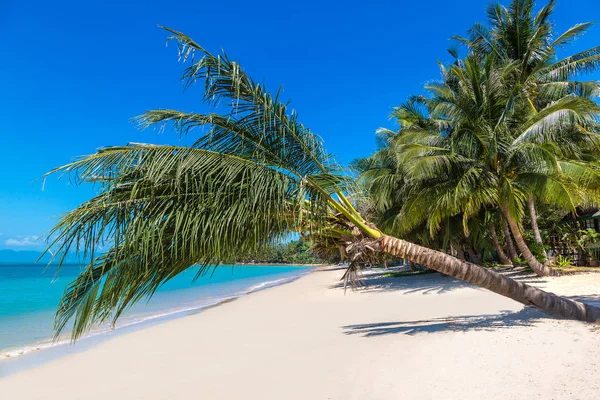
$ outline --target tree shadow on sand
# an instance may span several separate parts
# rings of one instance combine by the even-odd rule
[[[514,267],[510,268],[499,268],[494,271],[498,272],[507,277],[518,281],[527,284],[538,286],[542,285],[548,282],[548,279],[545,277],[541,277],[537,275],[531,270],[527,270],[521,267]]]
[[[406,294],[420,293],[425,294],[440,294],[467,287],[477,289],[481,289],[476,286],[458,279],[436,273],[410,276],[394,277],[384,276],[394,271],[385,271],[365,274],[361,278],[361,285],[356,289],[362,292],[402,291]],[[336,289],[345,287],[343,282],[339,282],[331,287]]]
[[[540,311],[532,308],[525,308],[517,312],[503,311],[499,314],[457,316],[411,321],[386,322],[363,324],[350,325],[342,327],[346,335],[361,335],[365,337],[369,337],[393,334],[415,335],[421,333],[454,332],[464,332],[472,330],[486,330],[490,331],[515,327],[523,327],[534,326],[537,321],[551,318]]]
[[[472,330],[485,330],[489,331],[519,327],[531,327],[543,320],[554,319],[536,308],[526,307],[518,311],[502,311],[498,314],[492,314],[457,316],[411,321],[386,322],[350,325],[343,326],[344,333],[348,335],[360,335],[368,337],[392,334],[398,334],[415,335],[421,333],[454,332],[464,332]],[[573,296],[568,298],[600,307],[600,295],[589,295],[587,296]],[[595,331],[600,331],[600,327],[596,324],[588,324],[589,328]]]
[[[452,332],[463,332],[471,330],[491,330],[532,326],[541,321],[553,318],[532,307],[526,307],[516,312],[508,310],[502,311],[498,314],[491,314],[456,316],[413,321],[384,322],[352,325],[341,327],[347,335],[361,335],[367,337],[400,333],[410,335],[421,333]],[[417,293],[426,294],[440,294],[464,288],[469,288],[486,291],[487,290],[458,279],[436,273],[398,277],[388,276],[394,270],[371,271],[362,276],[362,285],[356,291],[365,293],[374,292],[398,291],[405,295]],[[501,271],[502,274],[519,281],[541,286],[548,281],[522,269],[507,269]],[[594,295],[565,296],[574,300],[600,307],[600,294]],[[339,282],[330,288],[343,288],[343,282]],[[590,325],[591,329],[600,330],[598,325]]]
[[[600,307],[600,294],[595,294],[597,295],[587,295],[569,296],[569,298],[574,300],[592,305],[598,307]]]
[[[443,275],[439,273],[407,275],[398,277],[390,276],[385,276],[397,271],[392,269],[379,271],[368,271],[361,276],[361,285],[355,289],[366,292],[397,291],[402,291],[406,294],[420,293],[423,294],[441,294],[455,290],[465,288],[470,288],[480,290],[486,290],[477,286],[449,276]],[[548,282],[546,278],[537,276],[535,273],[519,268],[505,268],[496,270],[509,278],[525,283],[541,287]],[[334,285],[330,288],[343,288],[345,283],[339,282]]]

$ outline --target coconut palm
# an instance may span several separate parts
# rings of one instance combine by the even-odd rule
[[[412,98],[401,106],[396,108],[392,115],[401,126],[397,132],[382,128],[377,133],[380,149],[370,157],[356,160],[352,165],[359,174],[357,182],[368,195],[359,200],[373,203],[374,212],[371,219],[385,232],[428,247],[442,249],[461,259],[465,259],[465,249],[468,253],[471,262],[481,263],[478,250],[488,248],[488,241],[481,236],[473,233],[480,233],[480,224],[474,223],[468,228],[469,234],[464,235],[460,216],[446,217],[433,235],[427,224],[421,219],[417,225],[407,229],[399,215],[406,203],[421,181],[412,179],[405,171],[401,153],[396,151],[396,144],[404,131],[408,134],[415,129],[434,129],[433,121],[424,115],[417,98]],[[426,184],[430,186],[435,183],[430,179]]]
[[[579,23],[561,34],[555,34],[551,19],[555,6],[555,0],[549,1],[538,13],[534,13],[534,0],[513,0],[507,8],[498,3],[491,5],[488,9],[488,26],[476,23],[469,31],[467,37],[454,37],[466,46],[472,54],[481,58],[493,55],[504,62],[515,62],[519,67],[518,76],[514,84],[514,90],[523,92],[534,112],[569,94],[590,98],[600,94],[600,85],[598,81],[577,80],[585,73],[597,70],[600,65],[600,46],[589,49],[560,60],[556,58],[557,50],[571,43],[578,37],[586,32],[593,24],[589,22]],[[542,244],[542,239],[538,226],[534,194],[528,194],[528,209],[535,241]]]
[[[498,237],[496,228],[496,224],[495,220],[491,219],[488,223],[490,237],[495,250],[497,253],[500,260],[501,264],[506,265],[513,265],[512,260],[505,252],[503,246],[502,246]]]
[[[397,217],[406,233],[426,220],[432,235],[437,233],[443,221],[450,216],[463,215],[465,232],[468,232],[468,221],[486,210],[498,210],[507,221],[518,248],[534,271],[540,275],[555,275],[556,271],[536,260],[521,233],[520,223],[528,199],[534,192],[540,202],[572,211],[579,205],[597,202],[600,184],[600,169],[593,161],[599,153],[600,147],[596,118],[600,112],[598,105],[585,97],[569,94],[535,112],[528,107],[529,99],[512,89],[520,71],[517,64],[499,62],[495,55],[491,54],[483,59],[472,55],[447,68],[442,65],[442,80],[426,85],[431,97],[414,99],[410,104],[402,106],[401,116],[415,115],[415,100],[423,105],[418,124],[407,124],[401,119],[401,129],[393,143],[404,179],[402,191],[410,193]],[[498,242],[492,238],[498,253],[504,258]]]
[[[229,109],[225,114],[158,110],[150,111],[137,119],[142,126],[170,123],[182,134],[192,134],[196,128],[208,127],[191,147],[138,144],[105,148],[52,172],[69,174],[76,183],[94,182],[100,186],[100,193],[64,216],[53,229],[51,246],[58,247],[60,258],[72,249],[92,258],[88,266],[66,290],[57,311],[56,330],[57,335],[73,320],[72,338],[77,338],[93,324],[116,319],[133,303],[150,296],[164,283],[192,265],[200,265],[199,274],[204,274],[219,263],[295,232],[341,247],[354,264],[382,253],[407,259],[490,290],[525,304],[538,307],[551,315],[588,321],[600,320],[600,309],[546,292],[438,251],[423,247],[385,234],[361,216],[347,197],[351,182],[325,150],[318,136],[301,124],[285,103],[248,77],[239,65],[224,54],[214,56],[184,34],[165,27],[177,42],[180,58],[192,62],[183,75],[187,87],[199,80],[204,81],[204,98],[218,110]],[[99,255],[96,250],[101,243],[111,248]]]
[[[492,54],[504,62],[516,62],[519,70],[518,82],[522,84],[522,89],[527,90],[532,95],[531,99],[535,106],[554,101],[567,94],[590,95],[598,94],[600,87],[597,81],[581,81],[572,79],[584,73],[596,70],[600,65],[600,45],[559,60],[556,58],[558,49],[570,44],[589,29],[594,24],[590,22],[578,23],[561,34],[556,34],[551,19],[556,4],[556,0],[550,0],[538,13],[534,13],[534,0],[512,0],[508,8],[496,2],[488,8],[488,26],[477,23],[469,30],[467,37],[454,36],[474,54],[482,58]]]

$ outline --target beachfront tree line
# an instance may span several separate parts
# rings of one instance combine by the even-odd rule
[[[311,245],[306,241],[301,239],[279,243],[270,243],[259,249],[253,252],[240,254],[232,261],[239,263],[257,263],[280,264],[318,264],[323,262],[324,260],[316,255],[311,249]]]
[[[369,194],[367,201],[374,201],[378,227],[401,237],[410,237],[426,245],[444,249],[460,258],[466,253],[472,262],[481,263],[481,249],[493,250],[503,265],[521,264],[521,257],[539,276],[558,275],[548,263],[538,223],[538,207],[555,216],[576,212],[577,207],[597,206],[600,195],[598,116],[600,108],[593,100],[600,92],[599,82],[577,80],[581,73],[596,70],[600,48],[594,48],[559,61],[555,60],[557,50],[571,42],[590,27],[590,23],[578,24],[559,36],[554,35],[550,19],[554,6],[553,0],[535,15],[532,1],[514,1],[508,9],[497,4],[488,9],[489,25],[473,25],[466,37],[454,38],[467,49],[467,56],[461,60],[455,50],[449,51],[455,60],[449,65],[441,65],[441,80],[426,85],[427,96],[414,96],[393,111],[393,115],[400,127],[399,131],[379,130],[384,147],[370,158],[356,161],[356,166],[362,173],[360,180]],[[527,215],[528,227],[521,223]],[[530,229],[530,235],[524,235],[524,229]]]
[[[187,89],[202,81],[205,102],[215,105],[214,112],[205,114],[164,109],[149,111],[137,119],[142,127],[171,124],[180,135],[195,135],[197,141],[189,147],[142,144],[106,148],[53,171],[68,174],[78,183],[93,182],[102,184],[100,193],[64,216],[52,231],[50,246],[58,247],[58,258],[74,248],[94,260],[66,290],[58,308],[55,328],[58,335],[72,319],[75,339],[93,324],[116,319],[134,302],[152,295],[163,283],[194,264],[201,266],[199,274],[208,273],[215,265],[283,240],[293,232],[312,242],[318,254],[339,254],[350,262],[345,280],[352,281],[361,265],[379,263],[387,256],[402,258],[474,284],[559,317],[590,321],[600,320],[600,308],[548,293],[461,258],[465,248],[474,262],[476,241],[492,241],[499,253],[505,243],[510,253],[502,257],[507,264],[518,249],[537,274],[555,274],[554,270],[542,260],[536,260],[523,237],[523,215],[541,204],[571,210],[576,206],[597,204],[600,169],[594,161],[600,149],[596,119],[600,107],[591,99],[599,92],[597,82],[575,81],[581,72],[594,70],[600,61],[600,46],[556,62],[556,50],[586,30],[590,24],[579,24],[556,38],[549,20],[555,2],[534,13],[532,1],[515,0],[508,7],[492,6],[488,26],[474,25],[466,38],[459,38],[468,55],[442,67],[442,80],[427,86],[429,96],[415,96],[395,111],[401,130],[388,133],[384,148],[368,160],[357,162],[364,172],[358,182],[329,156],[318,136],[302,124],[286,103],[247,76],[239,65],[224,54],[213,55],[183,33],[167,28],[178,45],[178,57],[189,64],[182,76]],[[93,253],[100,243],[111,243],[111,249],[101,254]],[[510,248],[511,235],[515,243],[514,254]]]

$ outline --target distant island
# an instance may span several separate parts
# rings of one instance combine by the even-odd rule
[[[19,251],[8,249],[0,250],[0,264],[15,263],[32,264],[36,263],[41,264],[45,264],[51,261],[51,255],[38,251],[27,250]],[[65,263],[70,264],[76,264],[80,263],[79,257],[74,254],[70,254],[65,259]]]

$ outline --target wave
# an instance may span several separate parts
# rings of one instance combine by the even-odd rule
[[[289,283],[300,278],[301,277],[306,275],[311,272],[305,272],[292,277],[285,278],[281,278],[276,280],[263,282],[259,284],[253,286],[243,294],[248,294],[283,284]]]

